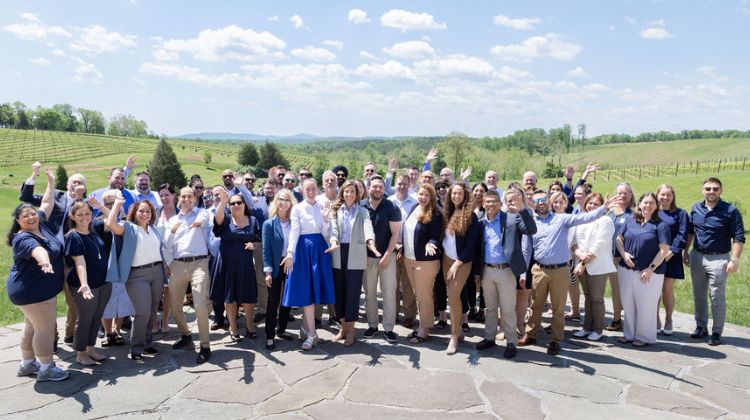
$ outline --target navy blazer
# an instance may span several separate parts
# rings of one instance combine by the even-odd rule
[[[67,233],[68,230],[66,214],[68,207],[68,201],[70,198],[66,191],[56,190],[54,197],[55,202],[47,221],[47,227],[53,232],[59,232],[60,228],[63,228],[63,233]],[[34,184],[27,184],[25,181],[21,188],[19,198],[22,202],[31,204],[36,207],[40,207],[44,195],[34,194]]]
[[[527,272],[527,266],[523,255],[521,241],[523,235],[533,235],[538,231],[532,213],[526,208],[517,214],[500,211],[496,217],[500,217],[500,222],[502,231],[503,251],[508,261],[515,276],[519,276]],[[487,219],[485,215],[480,221],[480,236],[481,245],[475,255],[474,265],[472,269],[475,275],[481,275],[484,264],[484,230]]]
[[[473,262],[476,257],[476,250],[481,246],[480,237],[482,225],[479,224],[479,220],[476,215],[472,212],[471,224],[464,235],[455,235],[457,256],[460,261],[464,263]]]
[[[279,218],[275,216],[265,221],[262,226],[262,247],[263,267],[272,267],[272,278],[276,278],[279,274],[280,270],[280,262],[285,255],[282,250],[284,242],[283,229]]]
[[[414,250],[416,261],[429,261],[441,259],[441,246],[440,241],[443,228],[443,217],[441,212],[437,208],[433,210],[433,215],[430,223],[426,224],[417,222],[414,235]],[[425,253],[427,243],[431,243],[437,247],[437,251],[435,255],[429,257]],[[402,224],[401,231],[401,241],[403,244],[404,236],[404,231],[407,217]],[[420,206],[416,205],[410,212],[409,215]]]

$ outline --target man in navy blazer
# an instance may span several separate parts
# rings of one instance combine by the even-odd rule
[[[477,252],[473,270],[476,277],[481,276],[481,280],[487,312],[485,323],[485,338],[476,346],[480,351],[494,346],[497,333],[497,311],[500,307],[504,331],[507,342],[504,357],[511,358],[516,355],[517,332],[516,327],[516,283],[523,289],[525,285],[525,278],[528,265],[522,250],[522,235],[533,235],[536,231],[536,225],[531,213],[525,206],[524,192],[517,188],[511,188],[504,193],[508,211],[502,211],[499,193],[495,190],[490,190],[484,194],[483,205],[486,214],[479,220],[482,228],[481,243],[481,251]]]

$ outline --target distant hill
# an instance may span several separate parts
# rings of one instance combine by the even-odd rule
[[[174,137],[172,138],[211,141],[239,141],[262,142],[267,140],[275,142],[292,143],[306,143],[322,141],[341,141],[364,140],[371,140],[375,139],[382,140],[402,140],[412,138],[411,136],[396,136],[392,137],[384,136],[364,136],[360,137],[348,136],[319,136],[307,133],[300,133],[288,136],[270,135],[263,135],[248,133],[210,132],[202,133],[189,133]]]

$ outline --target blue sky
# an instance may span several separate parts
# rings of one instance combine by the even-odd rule
[[[688,128],[747,129],[750,118],[750,1],[637,1],[633,0],[501,2],[396,1],[211,1],[112,0],[104,2],[60,1],[4,1],[0,25],[0,102],[20,100],[31,106],[65,103],[101,110],[107,117],[126,112],[148,122],[154,132],[175,135],[191,132],[225,131],[285,135],[304,132],[320,135],[440,135],[459,130],[473,136],[501,136],[522,128],[586,124],[590,135],[612,132],[634,133]]]

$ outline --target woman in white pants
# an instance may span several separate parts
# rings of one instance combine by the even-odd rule
[[[622,303],[626,314],[623,328],[624,336],[617,340],[622,343],[632,342],[633,346],[642,347],[648,344],[656,343],[657,331],[655,320],[656,308],[662,289],[666,267],[662,264],[670,245],[670,234],[668,226],[659,220],[656,194],[648,192],[640,197],[636,210],[625,222],[618,233],[616,245],[622,259],[618,268],[619,285]]]

